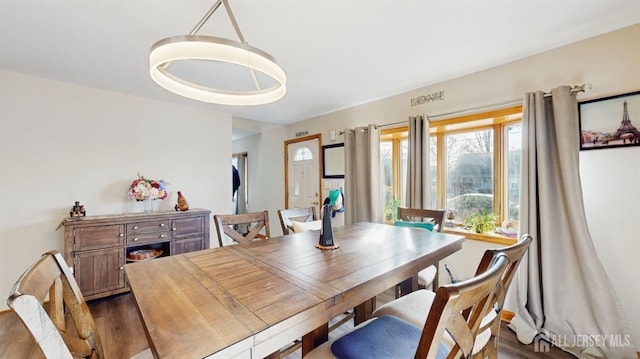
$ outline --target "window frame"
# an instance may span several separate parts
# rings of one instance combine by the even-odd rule
[[[493,159],[494,163],[493,198],[493,212],[499,215],[498,224],[502,223],[508,216],[508,207],[507,200],[508,190],[507,167],[505,162],[508,158],[507,137],[507,127],[514,124],[522,123],[522,105],[518,105],[501,109],[431,121],[429,125],[429,141],[436,138],[436,193],[431,193],[435,198],[436,208],[446,208],[446,196],[445,135],[487,129],[493,129]],[[400,180],[401,176],[400,149],[400,141],[408,139],[408,126],[381,130],[380,142],[392,142],[392,193],[397,199],[401,191]],[[478,234],[469,232],[456,227],[447,227],[444,231],[453,232],[463,232],[468,238],[502,244],[510,244],[515,243],[517,239],[496,234]]]

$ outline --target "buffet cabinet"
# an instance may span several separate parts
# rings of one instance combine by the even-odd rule
[[[209,248],[210,234],[210,211],[202,209],[191,209],[185,212],[165,211],[150,213],[136,213],[113,215],[89,216],[64,220],[64,257],[73,270],[74,276],[86,300],[99,298],[129,291],[124,272],[124,265],[129,262],[144,260],[153,260],[158,257],[174,255]],[[154,254],[143,258],[138,257],[138,253]]]

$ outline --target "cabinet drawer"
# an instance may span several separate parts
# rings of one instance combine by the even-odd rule
[[[167,230],[169,227],[169,220],[158,220],[156,221],[151,221],[128,223],[126,226],[127,234],[135,234],[140,233],[160,231]]]
[[[168,240],[169,236],[168,235],[168,231],[162,231],[164,232],[141,233],[128,234],[126,242],[128,246],[132,245],[136,245],[146,243],[150,243],[163,241]]]
[[[203,237],[192,237],[190,238],[180,239],[172,241],[171,248],[171,255],[175,255],[189,252],[198,251],[204,249],[204,241]]]
[[[74,251],[83,251],[108,248],[123,246],[124,240],[123,225],[105,225],[103,226],[76,227],[74,231],[74,238],[75,242]]]
[[[193,236],[202,235],[205,230],[205,219],[202,217],[193,217],[187,218],[177,219],[173,220],[173,225],[172,230],[173,234],[173,238],[177,238]]]

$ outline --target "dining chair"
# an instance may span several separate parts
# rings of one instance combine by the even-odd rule
[[[529,234],[524,234],[517,243],[507,247],[486,250],[477,268],[476,275],[484,273],[499,256],[505,256],[509,259],[509,263],[496,290],[495,300],[492,304],[492,309],[483,320],[479,337],[476,343],[476,347],[473,353],[473,358],[497,358],[497,348],[500,330],[500,323],[505,296],[515,273],[525,253],[529,247],[533,239]],[[431,291],[421,289],[385,304],[378,308],[373,313],[374,317],[389,315],[396,316],[418,326],[424,325],[429,313],[429,309],[434,300],[436,294]]]
[[[214,221],[220,247],[224,246],[224,239],[227,237],[240,244],[246,244],[256,239],[264,239],[270,237],[269,217],[268,211],[262,211],[260,212],[220,215],[214,215]]]
[[[15,312],[31,334],[45,357],[59,359],[77,357],[101,359],[105,357],[103,346],[95,323],[82,294],[68,266],[62,256],[58,251],[53,250],[44,254],[38,261],[25,271],[13,287],[7,302],[8,306]],[[153,357],[150,348],[131,358],[141,359]],[[43,306],[48,294],[48,310]]]
[[[305,357],[306,359],[327,358],[345,358],[350,359],[363,358],[449,358],[468,357],[473,351],[482,320],[491,309],[491,303],[495,300],[497,284],[500,280],[508,264],[508,257],[500,254],[484,273],[467,280],[439,287],[428,312],[428,318],[422,326],[416,326],[395,316],[387,315],[370,319],[339,338],[329,340],[313,350]],[[445,332],[450,334],[451,342],[443,340]],[[431,303],[422,303],[419,305],[426,306]]]
[[[287,235],[295,232],[294,223],[292,222],[307,223],[318,221],[315,207],[309,207],[307,208],[298,208],[286,209],[278,210],[278,214],[280,222],[282,229],[283,235]]]
[[[426,209],[397,207],[397,216],[398,220],[394,224],[397,226],[416,227],[439,232],[443,232],[446,210]],[[418,282],[419,288],[426,288],[430,286],[435,290],[438,286],[438,274],[439,262],[422,270],[418,274]],[[396,299],[407,293],[402,293],[402,286],[396,285]]]

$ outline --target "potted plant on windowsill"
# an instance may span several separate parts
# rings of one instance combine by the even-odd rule
[[[487,213],[484,209],[479,213],[473,213],[464,220],[465,227],[475,232],[481,234],[493,231],[496,229],[496,221],[498,220],[498,216],[494,213],[491,212]]]

